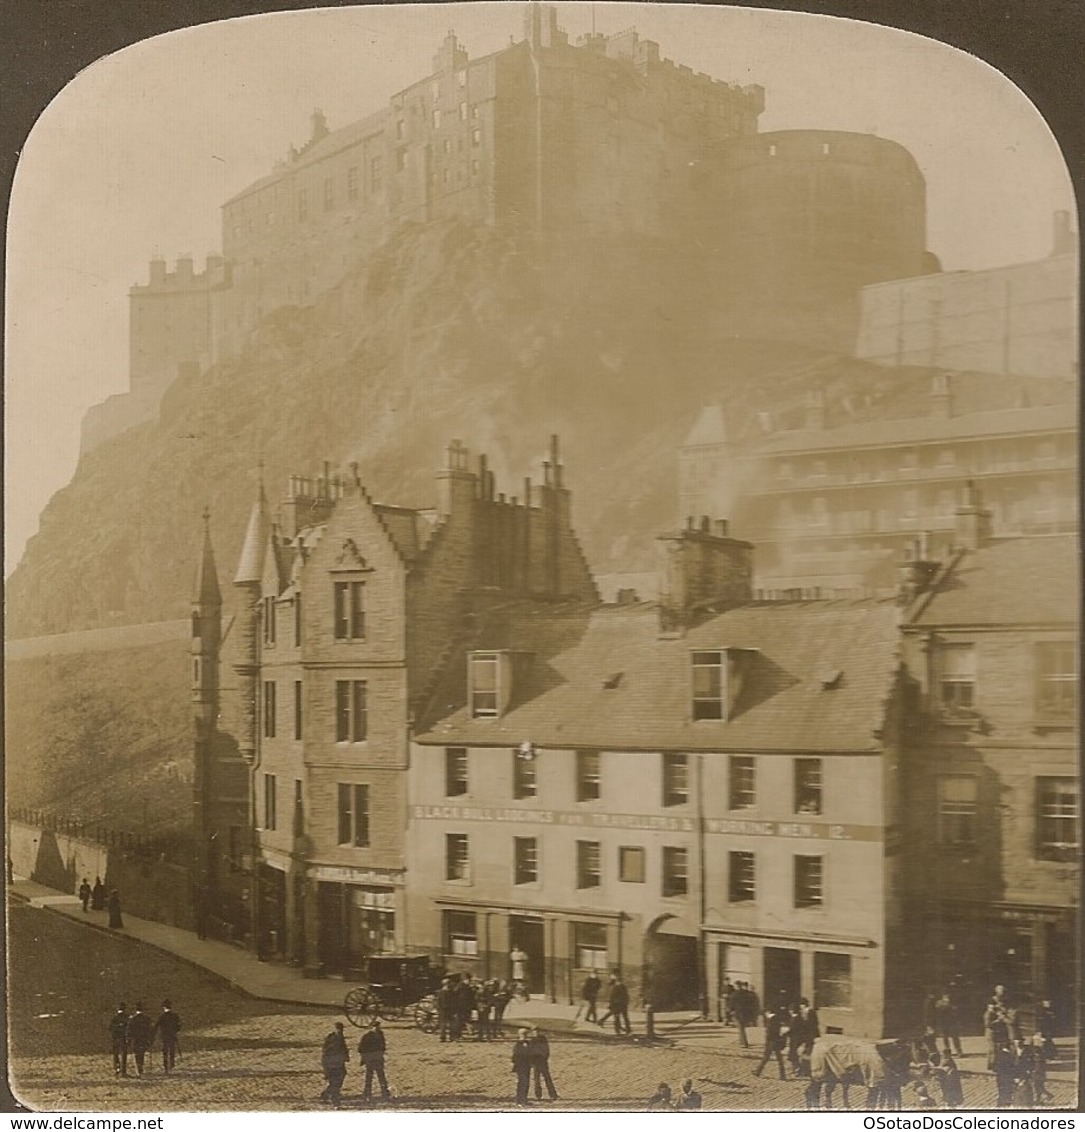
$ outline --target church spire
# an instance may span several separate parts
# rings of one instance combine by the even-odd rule
[[[270,535],[271,525],[263,479],[263,466],[261,462],[257,500],[253,505],[234,584],[258,583],[262,580],[267,546]]]
[[[222,602],[209,528],[210,510],[205,506],[202,516],[204,522],[203,549],[195,587],[194,604],[206,608],[214,608],[221,607]]]

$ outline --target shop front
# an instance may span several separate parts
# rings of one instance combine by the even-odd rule
[[[397,933],[397,891],[402,887],[402,874],[391,870],[365,870],[328,866],[311,867],[308,875],[310,890],[315,889],[315,951],[323,973],[358,978],[369,955],[395,954],[402,948]]]

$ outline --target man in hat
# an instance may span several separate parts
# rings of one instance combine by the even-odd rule
[[[92,889],[86,877],[84,877],[78,891],[78,895],[80,899],[83,913],[87,913],[92,894]]]
[[[388,1100],[391,1096],[385,1073],[386,1039],[381,1027],[381,1020],[377,1018],[372,1022],[369,1030],[362,1036],[358,1046],[362,1064],[365,1068],[365,1079],[362,1099],[367,1101],[371,1099],[372,1082],[375,1074],[381,1089],[381,1097]]]
[[[179,1043],[179,1031],[181,1027],[181,1020],[179,1015],[173,1010],[169,999],[165,999],[162,1004],[162,1009],[154,1025],[154,1034],[160,1037],[161,1043],[163,1070],[167,1075],[173,1070]]]
[[[323,1043],[321,1059],[321,1066],[327,1084],[320,1096],[320,1100],[331,1103],[337,1110],[340,1106],[341,1089],[347,1072],[346,1066],[349,1060],[349,1053],[344,1034],[344,1023],[336,1022],[332,1031],[327,1034]]]
[[[143,1012],[142,1004],[137,1003],[135,1011],[132,1016],[128,1019],[127,1034],[128,1045],[135,1059],[137,1075],[142,1077],[144,1068],[145,1054],[152,1044],[154,1029],[153,1023],[147,1014]]]
[[[128,1015],[125,1002],[121,1002],[110,1020],[109,1029],[111,1040],[113,1065],[115,1076],[127,1076],[127,1067],[128,1045],[127,1039]]]

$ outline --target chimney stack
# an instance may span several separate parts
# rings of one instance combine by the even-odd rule
[[[697,523],[690,517],[684,530],[658,539],[663,557],[660,585],[660,627],[663,632],[680,632],[688,623],[695,606],[717,599],[721,604],[738,605],[752,600],[752,544],[726,535],[726,520],[715,520],[715,530],[706,515]]]

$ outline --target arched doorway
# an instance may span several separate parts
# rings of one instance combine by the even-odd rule
[[[644,945],[644,968],[642,976],[642,998],[657,1011],[701,1010],[703,996],[699,933],[694,926],[671,914],[665,914],[651,923],[646,931]]]

